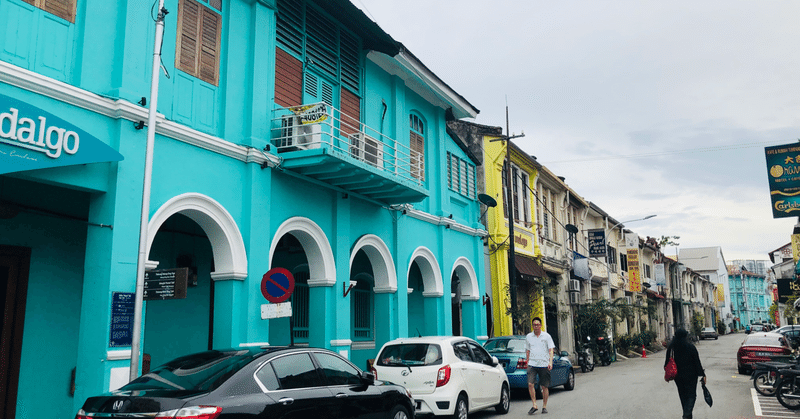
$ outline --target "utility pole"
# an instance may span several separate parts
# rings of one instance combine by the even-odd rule
[[[513,210],[514,206],[513,191],[513,184],[511,162],[511,139],[524,137],[524,132],[519,135],[509,135],[509,129],[508,106],[506,106],[506,135],[502,138],[489,141],[504,141],[506,148],[506,198],[507,206],[506,211],[508,220],[509,228],[508,238],[509,242],[509,249],[508,262],[510,307],[512,322],[512,329],[511,333],[514,334],[517,321],[517,309],[515,253],[514,228],[514,215]]]

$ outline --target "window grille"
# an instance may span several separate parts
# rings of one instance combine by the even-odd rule
[[[372,293],[370,290],[355,289],[351,290],[353,302],[353,337],[360,340],[368,340],[372,338],[372,315],[373,311],[371,302],[372,298]]]
[[[307,272],[295,274],[295,287],[291,297],[292,305],[293,335],[296,342],[308,342],[309,334],[309,288],[307,283],[301,283],[297,282],[298,277],[309,277]]]

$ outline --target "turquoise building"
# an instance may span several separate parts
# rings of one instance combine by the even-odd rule
[[[772,303],[772,295],[768,287],[768,284],[764,275],[748,271],[737,266],[728,266],[728,280],[731,293],[731,303],[734,320],[736,320],[736,327],[743,329],[747,325],[755,323],[768,322],[773,322],[770,318],[769,309]]]
[[[479,111],[346,0],[167,0],[163,42],[146,247],[147,269],[181,273],[173,284],[156,291],[150,283],[143,309],[141,354],[132,354],[132,297],[135,290],[144,174],[148,110],[156,15],[152,1],[44,0],[0,0],[0,213],[0,276],[5,314],[0,345],[0,416],[7,418],[71,418],[86,398],[126,384],[133,355],[143,372],[179,355],[213,348],[295,344],[331,348],[364,367],[385,341],[402,336],[460,334],[485,340],[483,227],[479,222],[475,169],[478,161],[446,123],[475,116]],[[276,267],[292,273],[291,314],[265,298]]]

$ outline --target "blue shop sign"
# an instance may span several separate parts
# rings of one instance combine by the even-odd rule
[[[7,96],[0,94],[0,174],[39,169],[102,162],[121,161],[124,157],[110,146],[72,124],[41,109]]]

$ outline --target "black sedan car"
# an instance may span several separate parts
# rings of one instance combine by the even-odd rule
[[[409,392],[401,386],[374,380],[373,375],[362,371],[336,353],[325,349],[288,347],[270,347],[261,349],[252,348],[208,351],[177,358],[136,379],[118,390],[100,396],[88,398],[77,414],[76,419],[97,418],[129,418],[136,417],[212,419],[238,418],[372,418],[413,419],[415,405]]]

